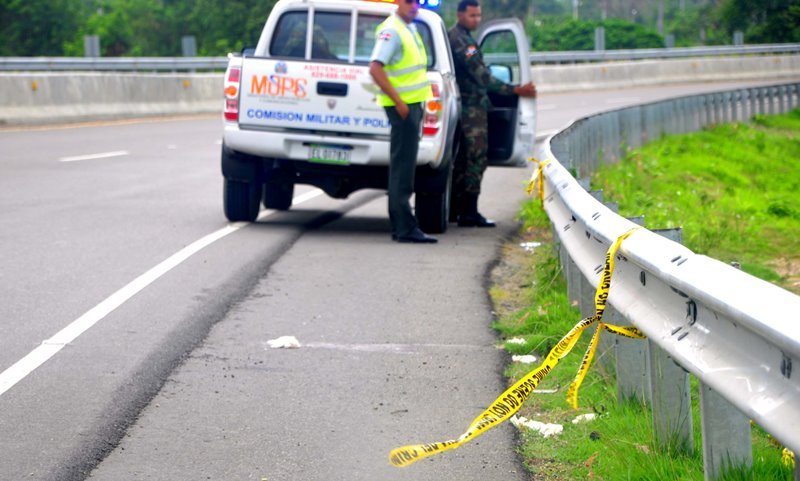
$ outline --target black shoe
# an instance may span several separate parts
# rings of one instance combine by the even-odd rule
[[[393,235],[393,240],[394,240],[400,243],[437,243],[438,239],[434,237],[427,235],[419,229],[417,228],[410,232],[408,235],[398,236]]]
[[[496,227],[496,223],[489,219],[487,219],[479,213],[473,214],[463,214],[459,216],[458,221],[458,227],[471,227],[492,228]]]

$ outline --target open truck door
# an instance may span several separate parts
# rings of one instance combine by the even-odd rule
[[[529,97],[507,96],[490,93],[489,94],[493,107],[488,113],[489,125],[489,142],[488,157],[489,165],[523,165],[532,154],[535,140],[536,114],[536,99]],[[499,19],[485,23],[479,31],[477,39],[486,64],[496,78],[512,85],[522,85],[532,81],[531,65],[529,54],[530,45],[521,21],[517,19]]]

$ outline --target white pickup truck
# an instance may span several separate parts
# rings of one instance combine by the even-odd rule
[[[280,0],[272,9],[254,52],[231,56],[225,76],[224,128],[221,161],[224,180],[224,212],[230,221],[255,221],[262,203],[267,208],[285,210],[291,207],[295,183],[315,185],[333,198],[346,198],[350,193],[363,188],[387,189],[390,127],[384,112],[375,102],[377,87],[368,73],[368,62],[373,48],[375,29],[396,7],[386,2],[334,0]],[[421,8],[416,21],[428,54],[428,74],[434,96],[426,102],[415,183],[415,214],[424,232],[443,233],[448,226],[452,167],[459,142],[460,101],[445,24],[436,13]],[[498,97],[490,114],[490,162],[494,164],[521,165],[533,150],[535,123],[535,100],[526,98]],[[486,23],[478,38],[486,59],[498,59],[490,68],[513,85],[531,81],[528,40],[518,19]]]

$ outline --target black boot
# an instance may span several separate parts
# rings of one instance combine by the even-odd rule
[[[496,227],[496,223],[493,221],[484,217],[479,213],[477,208],[478,200],[478,194],[467,194],[463,199],[463,209],[458,218],[458,227]]]

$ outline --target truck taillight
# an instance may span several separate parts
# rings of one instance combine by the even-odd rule
[[[240,67],[232,67],[227,70],[224,92],[225,96],[224,115],[224,119],[227,121],[238,121],[238,104],[240,72]]]
[[[441,127],[442,108],[441,87],[439,84],[434,82],[431,85],[433,96],[429,100],[425,102],[423,129],[423,135],[432,136],[437,135]]]

